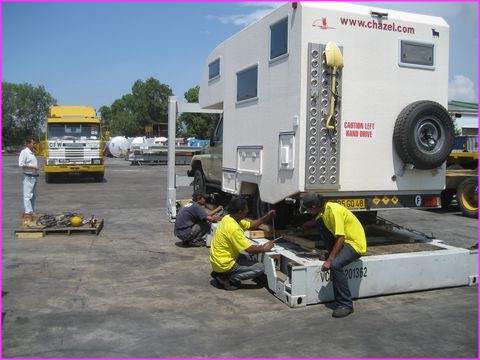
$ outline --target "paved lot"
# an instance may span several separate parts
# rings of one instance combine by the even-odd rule
[[[333,319],[327,303],[296,309],[288,308],[265,289],[255,287],[228,292],[212,287],[209,275],[208,248],[180,248],[172,233],[173,225],[165,217],[167,166],[132,166],[122,159],[108,159],[105,183],[68,183],[46,184],[40,176],[37,211],[51,213],[75,211],[105,219],[105,226],[100,235],[50,235],[37,239],[16,239],[13,232],[19,226],[22,209],[21,192],[21,174],[16,165],[17,157],[4,156],[2,169],[3,195],[2,290],[8,293],[2,297],[3,328],[2,333],[2,357],[70,358],[109,357],[346,357],[478,357],[478,287],[465,287],[361,299],[355,302],[355,313],[344,319]],[[384,213],[383,217],[415,229],[430,233],[452,245],[467,247],[477,243],[477,220],[464,218],[453,207],[450,212],[404,210]],[[178,198],[191,196],[190,187],[178,187]],[[183,176],[186,170],[185,166],[176,169]]]

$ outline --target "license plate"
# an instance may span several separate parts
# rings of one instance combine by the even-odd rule
[[[338,203],[349,209],[362,209],[366,208],[366,200],[364,199],[332,199],[328,201],[330,201]]]

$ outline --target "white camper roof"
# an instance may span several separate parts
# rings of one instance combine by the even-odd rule
[[[449,26],[444,19],[440,17],[411,13],[365,5],[354,4],[342,2],[302,2],[298,4],[304,8],[315,8],[345,11],[346,12],[358,14],[365,14],[366,9],[375,11],[383,13],[388,13],[388,18],[391,20],[395,19],[418,23],[442,26]]]
[[[414,23],[425,24],[429,24],[435,26],[442,26],[449,27],[448,23],[443,18],[439,17],[418,14],[380,8],[372,6],[354,4],[343,2],[326,2],[320,1],[318,2],[298,2],[298,6],[302,7],[306,9],[310,8],[342,11],[353,14],[361,14],[365,15],[366,12],[375,11],[388,14],[389,19],[393,20],[397,19]],[[273,13],[284,7],[292,7],[292,2],[288,2],[274,10],[225,40],[212,50],[212,53],[232,38],[236,37],[246,29],[251,26],[261,21]]]

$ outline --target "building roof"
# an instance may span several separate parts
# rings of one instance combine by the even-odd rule
[[[448,111],[452,113],[467,114],[475,115],[478,116],[478,103],[462,102],[453,100],[448,102]]]

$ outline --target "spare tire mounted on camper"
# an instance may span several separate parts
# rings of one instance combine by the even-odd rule
[[[435,102],[422,100],[410,104],[403,109],[397,118],[394,129],[393,140],[397,153],[404,163],[413,164],[416,169],[433,169],[439,167],[445,162],[453,147],[454,139],[454,128],[452,120],[449,114],[442,105]]]

